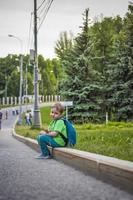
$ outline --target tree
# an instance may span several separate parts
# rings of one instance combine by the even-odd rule
[[[8,55],[8,56],[4,58],[0,58],[0,81],[1,79],[0,83],[0,87],[1,93],[0,91],[1,95],[0,93],[1,96],[5,96],[5,98],[7,94],[9,97],[11,93],[9,89],[8,88],[9,84],[11,81],[11,75],[13,71],[16,71],[17,73],[17,65],[19,65],[18,61],[19,59],[20,58],[16,55]],[[13,89],[17,91],[16,88],[13,87]],[[16,83],[19,84],[19,82]],[[18,97],[18,92],[17,95]]]
[[[39,64],[39,68],[41,75],[41,80],[39,86],[40,94],[45,95],[56,94],[58,90],[58,84],[63,75],[63,72],[62,67],[60,61],[59,61],[56,59],[51,59],[53,60],[47,59],[46,60],[42,57],[44,56],[39,55],[38,60]]]
[[[13,71],[11,74],[8,86],[7,91],[8,96],[13,96],[18,97],[19,95],[19,88],[20,90],[19,86],[20,78],[20,73],[16,72],[18,71]]]
[[[109,69],[110,77],[110,84],[111,82],[109,89],[111,94],[109,100],[111,104],[114,109],[115,117],[115,119],[120,121],[123,120],[125,121],[133,119],[133,92],[132,94],[133,86],[133,4],[129,4],[128,10],[129,10],[124,20],[124,30],[123,28],[124,39],[122,43],[121,40],[117,41],[115,51],[116,49],[115,55],[112,62],[112,65],[110,65],[110,71]]]
[[[80,34],[75,38],[75,44],[74,46],[65,56],[62,63],[66,74],[65,78],[62,83],[62,94],[66,100],[70,100],[74,102],[74,106],[71,110],[69,109],[71,113],[70,114],[71,119],[75,121],[75,122],[82,123],[90,121],[98,121],[102,118],[99,114],[100,110],[101,99],[99,99],[99,92],[100,94],[102,88],[99,85],[100,78],[99,73],[95,71],[91,65],[91,43],[89,33],[89,9],[86,9],[84,14],[82,30]]]
[[[73,35],[71,31],[69,34],[65,31],[61,33],[59,39],[56,43],[55,50],[55,52],[59,59],[63,60],[66,53],[72,48],[73,44]]]

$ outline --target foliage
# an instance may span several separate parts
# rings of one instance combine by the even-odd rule
[[[129,7],[129,12],[128,12],[124,21],[124,25],[125,25],[123,30],[124,40],[122,43],[117,41],[116,43],[115,50],[115,54],[112,60],[112,62],[110,62],[109,70],[108,71],[109,79],[108,85],[109,83],[109,91],[110,95],[109,95],[108,99],[110,103],[110,107],[111,105],[115,111],[115,119],[119,121],[123,120],[128,121],[132,121],[133,117],[133,93],[131,92],[133,89],[133,38],[133,14],[132,12],[133,8],[132,3]]]
[[[133,121],[133,39],[133,3],[129,2],[128,11],[123,19],[119,16],[111,17],[106,17],[95,20],[94,24],[89,24],[89,9],[86,9],[83,15],[83,22],[80,27],[80,31],[75,38],[71,33],[69,35],[66,31],[62,32],[55,46],[55,51],[59,59],[46,59],[41,55],[38,56],[39,73],[41,74],[41,79],[39,82],[39,94],[44,95],[59,94],[66,100],[73,101],[74,105],[70,110],[71,119],[76,122],[80,123],[95,122],[101,122],[105,121],[105,116],[108,112],[109,120],[126,121]],[[19,66],[19,56],[15,55],[9,55],[4,58],[0,58],[0,97],[7,96],[19,96],[19,80],[20,74],[16,67]],[[28,94],[33,94],[33,65],[28,67]],[[25,89],[26,65],[24,64],[23,69],[23,94],[25,94]],[[24,57],[24,63],[27,63],[29,59],[29,54]]]
[[[84,21],[81,34],[79,34],[75,40],[75,44],[71,51],[68,52],[62,63],[66,74],[66,78],[63,80],[61,89],[61,93],[64,97],[67,100],[71,100],[74,102],[74,106],[71,110],[71,111],[70,115],[72,120],[79,123],[83,123],[89,121],[99,121],[102,117],[102,115],[100,115],[101,110],[100,107],[101,102],[102,104],[102,99],[99,98],[99,93],[101,93],[102,89],[99,83],[101,79],[100,78],[100,74],[93,69],[90,61],[91,49],[91,42],[89,36],[89,28],[88,26],[89,20],[88,16],[89,10],[87,9],[84,14]]]
[[[20,71],[19,67],[20,65],[19,60],[19,56],[15,55],[8,55],[8,56],[4,58],[0,58],[0,97],[13,96],[19,96],[20,75]],[[53,60],[48,59],[44,59],[43,56],[39,55],[38,58],[38,63],[39,71],[41,75],[41,79],[39,82],[39,93],[42,95],[56,94],[58,90],[58,84],[62,78],[63,74],[63,70],[60,62],[56,59],[51,59]],[[29,64],[29,55],[25,55],[27,56],[23,56],[23,90],[22,95],[26,95],[26,77],[27,79],[27,90],[28,95],[33,95],[34,91],[34,87],[33,83],[34,77],[34,64],[32,63]],[[26,70],[26,65],[27,67],[27,73]]]
[[[59,39],[60,40],[57,40],[55,47],[55,52],[59,59],[63,60],[64,57],[67,52],[70,52],[68,51],[72,48],[73,44],[73,35],[70,31],[69,35],[66,31],[62,32],[61,33]]]
[[[89,122],[89,121],[96,122],[100,122],[105,121],[105,115],[107,112],[110,120],[127,121],[132,121],[133,119],[133,67],[133,25],[132,12],[133,8],[132,3],[129,3],[128,11],[124,19],[119,16],[113,17],[106,17],[101,19],[101,21],[96,21],[93,25],[89,26],[89,9],[86,9],[83,15],[83,23],[81,31],[78,36],[74,38],[74,42],[71,48],[66,52],[64,51],[63,57],[60,58],[65,74],[63,79],[60,84],[60,93],[64,98],[66,100],[73,101],[74,105],[71,109],[71,117],[73,121],[80,123]]]
[[[16,55],[9,55],[5,58],[0,58],[0,92],[1,90],[0,94],[1,98],[2,96],[6,96],[6,93],[10,94],[9,95],[9,96],[13,95],[12,92],[12,87],[10,92],[10,89],[8,87],[9,86],[11,81],[12,81],[13,72],[15,73],[17,77],[16,76],[16,80],[19,75],[17,72],[19,71],[17,71],[17,67],[19,64],[18,59],[19,61],[19,57]],[[7,91],[6,92],[6,87],[7,87]],[[17,83],[18,85],[18,82]]]
[[[51,59],[53,60],[47,59],[46,60],[42,57],[44,56],[39,55],[38,60],[39,69],[41,74],[41,80],[39,85],[40,90],[40,94],[45,95],[56,94],[58,89],[58,84],[60,80],[62,77],[63,72],[60,62],[56,59]]]

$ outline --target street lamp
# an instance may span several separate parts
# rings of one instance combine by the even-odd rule
[[[22,115],[21,117],[22,111],[22,91],[23,77],[23,62],[22,47],[23,47],[22,40],[20,38],[10,34],[7,36],[12,37],[18,40],[20,44],[20,83],[19,98],[19,119],[18,123],[21,124],[22,124]]]
[[[22,63],[25,63],[25,93],[24,92],[25,96],[25,98],[26,102],[25,100],[26,106],[26,111],[27,109],[27,105],[28,101],[27,103],[28,97],[28,74],[27,76],[28,72],[28,63],[26,62],[27,63],[24,62]]]

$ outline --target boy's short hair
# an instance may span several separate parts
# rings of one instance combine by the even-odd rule
[[[56,108],[58,112],[59,111],[61,115],[64,111],[64,106],[60,103],[56,103],[50,108]]]

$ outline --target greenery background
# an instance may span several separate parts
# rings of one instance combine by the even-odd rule
[[[108,112],[109,120],[118,121],[133,121],[133,42],[133,3],[129,3],[128,10],[124,18],[119,17],[121,16],[96,18],[94,24],[90,24],[89,17],[89,10],[87,8],[83,14],[83,22],[81,25],[79,34],[75,37],[72,34],[65,31],[61,33],[60,37],[55,46],[56,58],[50,60],[45,58],[41,55],[38,56],[38,62],[39,72],[41,75],[41,79],[39,82],[39,95],[60,94],[63,100],[69,100],[74,102],[74,107],[70,109],[71,118],[74,122],[79,123],[93,122],[100,123],[105,121],[105,114]],[[19,64],[19,56],[15,55],[9,55],[4,58],[0,58],[0,96],[19,96],[19,77],[20,75],[17,69]],[[33,94],[33,64],[29,62],[29,54],[24,57],[24,65],[23,74],[24,78],[23,85],[23,96],[25,93],[26,83],[25,79],[26,75],[26,64],[28,67],[28,94]]]

